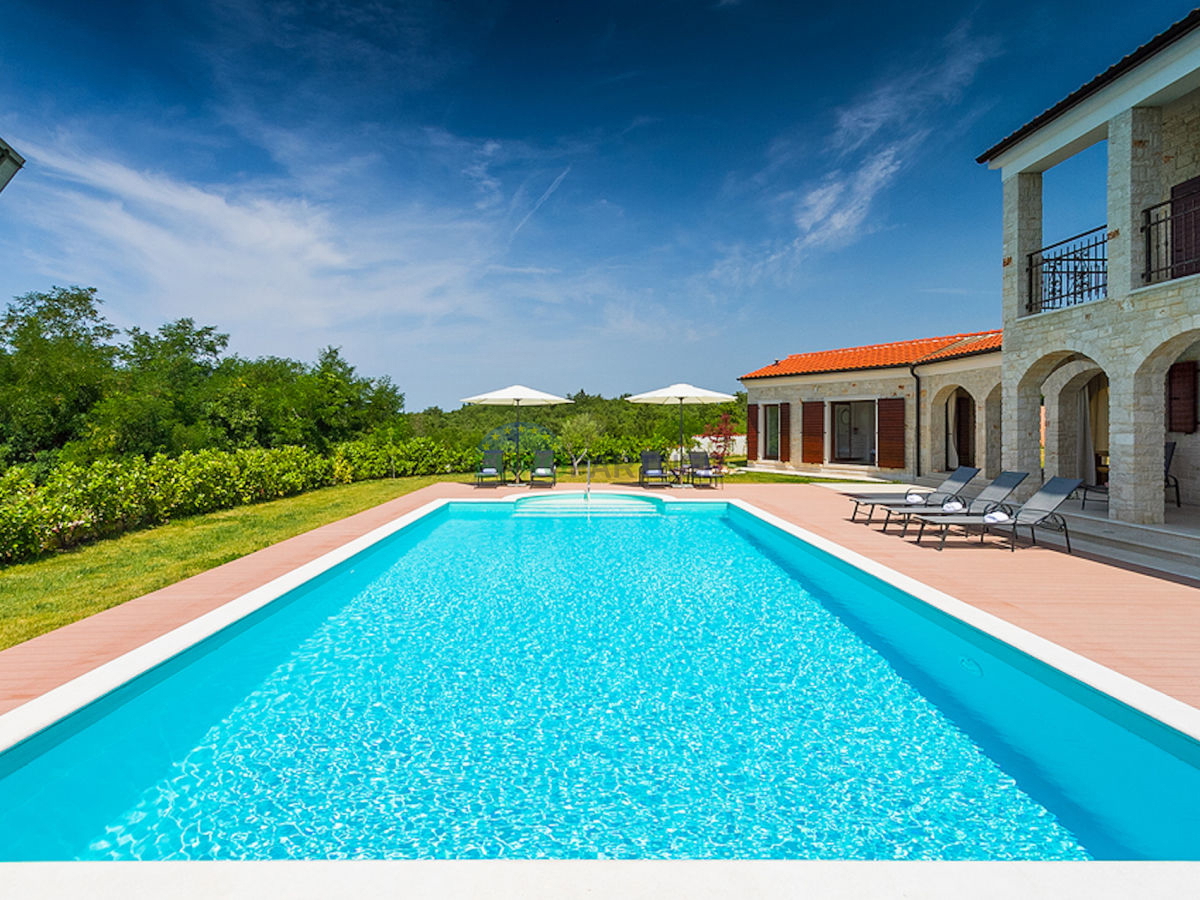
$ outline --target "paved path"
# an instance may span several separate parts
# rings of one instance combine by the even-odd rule
[[[711,494],[717,498],[739,498],[1114,669],[1200,709],[1200,585],[1167,580],[1041,547],[1025,547],[1012,554],[1005,544],[991,537],[984,545],[950,540],[942,553],[929,541],[923,546],[847,519],[852,504],[825,486],[801,484],[730,485]],[[435,498],[499,496],[528,488],[483,488],[450,483],[435,485],[291,539],[0,652],[0,714],[27,701]]]

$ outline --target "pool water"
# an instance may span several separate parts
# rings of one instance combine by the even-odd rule
[[[574,515],[534,504],[450,504],[0,758],[0,859],[657,858],[992,859],[1193,858],[1200,854],[1200,773],[1195,743],[1053,673],[976,633],[723,503],[635,504],[621,515]]]

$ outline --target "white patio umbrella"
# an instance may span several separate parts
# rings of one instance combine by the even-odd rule
[[[569,399],[520,385],[512,385],[508,387],[462,399],[463,404],[510,406],[516,408],[516,425],[517,483],[520,484],[520,407],[525,406],[542,406],[572,403]]]
[[[679,458],[681,467],[683,462],[683,406],[687,404],[692,405],[725,402],[737,399],[732,395],[700,388],[686,383],[677,383],[660,389],[627,397],[628,402],[665,405],[678,403],[679,407]]]

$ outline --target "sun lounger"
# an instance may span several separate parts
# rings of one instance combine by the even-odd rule
[[[641,454],[641,462],[639,470],[639,485],[644,487],[652,483],[669,483],[672,478],[672,473],[663,467],[662,458],[660,453],[644,450]]]
[[[495,479],[498,484],[505,484],[505,470],[502,450],[484,450],[482,456],[482,462],[475,474],[476,478],[476,484],[481,484],[487,479]]]
[[[553,450],[536,450],[534,454],[532,467],[529,482],[531,486],[535,484],[548,482],[552,486],[556,485],[556,469]]]
[[[707,480],[710,485],[715,487],[723,474],[712,466],[708,453],[703,451],[688,451],[689,461],[688,474],[690,483],[695,486],[697,479]]]
[[[973,498],[968,501],[953,499],[940,504],[893,506],[886,507],[886,516],[882,530],[886,531],[893,515],[903,520],[902,536],[907,533],[908,526],[913,517],[920,515],[934,516],[962,514],[967,515],[980,515],[990,512],[1005,501],[1017,486],[1027,477],[1027,473],[1022,472],[1004,471]]]
[[[960,466],[933,490],[925,489],[915,489],[903,494],[846,494],[855,504],[851,518],[854,522],[861,506],[868,506],[866,523],[870,523],[876,507],[885,508],[894,506],[942,504],[948,500],[959,498],[962,490],[975,476],[979,470],[973,467]]]
[[[981,529],[981,543],[989,528],[1006,529],[1011,527],[1011,549],[1015,551],[1018,527],[1023,525],[1029,527],[1032,541],[1036,545],[1036,529],[1040,527],[1048,528],[1063,533],[1066,543],[1067,553],[1072,552],[1066,520],[1055,511],[1083,482],[1079,479],[1052,477],[1015,512],[1002,504],[986,514],[970,515],[928,515],[915,517],[922,525],[916,541],[920,544],[926,525],[933,525],[941,528],[941,539],[938,549],[942,549],[950,527],[960,527],[967,531],[974,526]]]

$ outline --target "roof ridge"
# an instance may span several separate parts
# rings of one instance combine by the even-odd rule
[[[1121,59],[1016,130],[1012,132],[976,158],[976,162],[981,164],[989,162],[1006,150],[1050,122],[1059,117],[1127,72],[1184,37],[1200,26],[1200,6],[1163,31],[1121,58]]]

